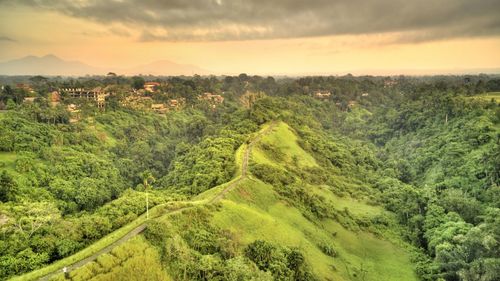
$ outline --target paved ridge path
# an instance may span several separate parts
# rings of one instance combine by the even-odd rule
[[[253,147],[263,136],[269,132],[276,126],[277,122],[273,121],[269,126],[258,133],[247,146],[243,156],[241,168],[241,175],[226,187],[214,197],[204,204],[210,204],[215,203],[223,199],[225,195],[236,187],[243,180],[248,176],[248,163]],[[78,261],[66,267],[68,272],[75,270],[97,259],[100,255],[108,253],[116,247],[121,245],[145,230],[147,226],[146,222],[144,222],[117,240],[98,251],[92,255]],[[59,274],[62,274],[62,268],[60,268],[38,279],[41,281],[47,281]],[[170,210],[163,215],[169,214],[192,208],[194,206],[187,206],[172,210]]]

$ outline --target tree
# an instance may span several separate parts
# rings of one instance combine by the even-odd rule
[[[52,204],[47,202],[30,202],[15,206],[9,209],[9,213],[14,219],[11,226],[15,228],[15,231],[25,234],[28,238],[33,236],[34,233],[44,226],[52,223],[56,220],[60,218],[60,213],[58,209]]]
[[[6,202],[14,200],[17,193],[17,185],[10,174],[8,174],[5,170],[1,172],[0,177],[0,202]]]
[[[136,76],[132,77],[132,87],[137,90],[142,89],[144,86],[145,82],[144,78],[143,78],[139,76]]]
[[[152,185],[149,184],[154,183],[155,179],[150,171],[146,171],[142,173],[143,186],[145,190],[146,194],[146,218],[149,218],[149,202],[148,191]]]
[[[79,189],[75,197],[75,202],[79,205],[80,209],[85,210],[93,210],[107,201],[111,199],[111,191],[105,188],[103,181],[88,177],[86,177],[81,180],[79,185]]]

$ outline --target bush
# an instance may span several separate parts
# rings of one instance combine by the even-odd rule
[[[294,176],[288,172],[284,170],[279,169],[267,164],[251,164],[250,170],[252,174],[261,180],[272,185],[276,187],[282,187],[289,184],[293,183],[295,180]]]
[[[260,240],[256,240],[248,245],[245,249],[245,256],[255,263],[260,270],[271,272],[275,279],[276,280],[315,280],[315,278],[310,271],[305,261],[305,258],[299,250],[272,244],[266,241]]]
[[[318,245],[318,246],[323,253],[329,256],[333,257],[337,257],[338,253],[337,252],[332,244],[328,244],[323,242]]]

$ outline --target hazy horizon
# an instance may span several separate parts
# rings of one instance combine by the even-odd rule
[[[0,66],[5,63],[9,63],[15,61],[19,61],[30,58],[42,59],[48,57],[55,57],[69,63],[81,63],[95,70],[79,74],[57,73],[48,74],[34,71],[29,73],[3,74],[0,69],[0,75],[11,76],[35,75],[56,76],[71,76],[94,75],[105,75],[109,72],[113,72],[119,75],[127,76],[140,75],[167,76],[184,75],[191,76],[196,74],[201,76],[212,75],[218,76],[233,75],[237,75],[241,73],[245,73],[249,75],[253,75],[293,77],[310,76],[341,76],[350,74],[356,76],[395,76],[399,75],[418,76],[447,75],[466,75],[489,74],[500,74],[500,67],[490,68],[465,68],[443,69],[394,69],[390,70],[384,69],[355,69],[343,71],[323,72],[262,72],[258,73],[236,72],[217,72],[192,64],[187,65],[182,63],[168,60],[160,60],[154,61],[141,65],[132,65],[120,68],[112,67],[96,67],[83,61],[62,58],[54,54],[49,54],[42,56],[29,55],[22,57],[4,61],[0,61]],[[193,71],[189,73],[169,73],[169,69],[165,69],[165,73],[159,68],[156,72],[140,71],[133,70],[151,64],[157,64],[162,62],[176,64],[180,66],[188,66],[201,69],[204,71]]]

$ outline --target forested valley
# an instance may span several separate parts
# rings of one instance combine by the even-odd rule
[[[144,232],[98,260],[70,273],[71,280],[219,280],[401,280],[500,281],[500,79],[497,75],[398,77],[351,76],[287,78],[242,75],[221,77],[126,77],[114,75],[76,78],[46,77],[1,77],[0,112],[0,279],[4,280],[32,272],[71,256],[139,219],[155,205],[159,213],[147,220]],[[98,87],[106,93],[104,106],[98,106],[92,99],[72,96],[69,89]],[[144,90],[148,82],[155,82],[153,90]],[[232,187],[213,197],[233,180]],[[64,276],[56,275],[53,280],[64,280]],[[31,86],[16,87],[16,82]]]

